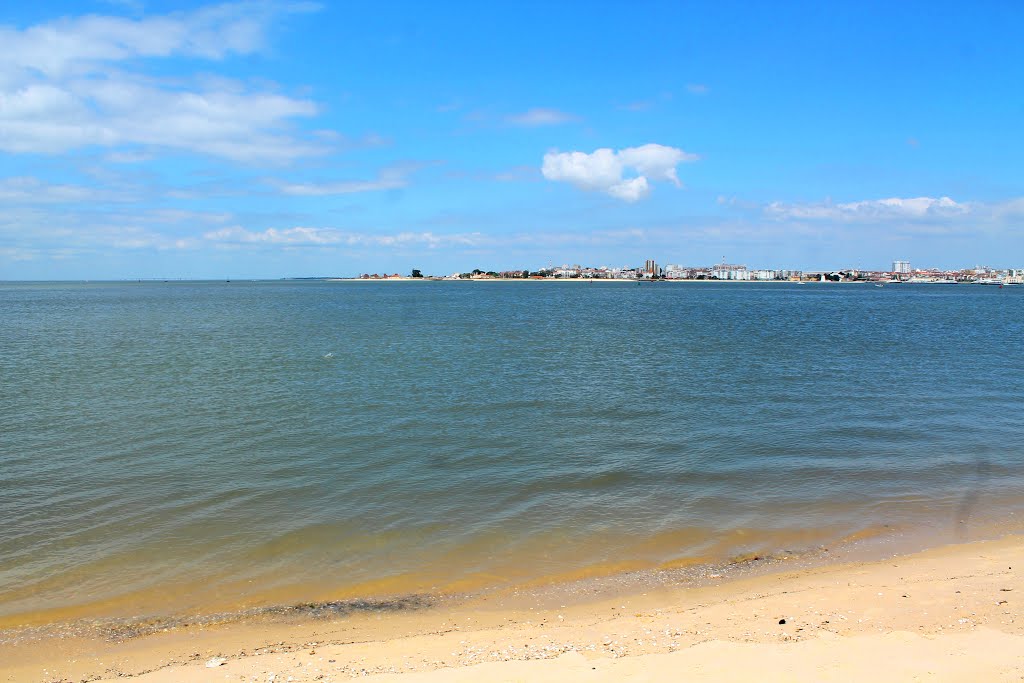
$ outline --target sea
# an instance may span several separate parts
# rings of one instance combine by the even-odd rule
[[[223,612],[315,599],[454,594],[612,574],[807,552],[873,536],[925,534],[939,543],[1020,530],[1024,499],[1024,287],[754,283],[159,281],[0,283],[0,626],[97,617]]]

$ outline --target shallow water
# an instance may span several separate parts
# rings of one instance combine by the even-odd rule
[[[947,530],[951,540],[972,524],[1010,518],[1024,498],[1024,288],[757,284],[487,283],[0,283],[0,617],[80,606],[83,612],[159,613],[207,605],[256,604],[318,596],[363,596],[473,589],[531,580],[806,548],[878,528]]]

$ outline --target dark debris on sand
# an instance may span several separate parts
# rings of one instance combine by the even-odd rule
[[[264,607],[232,613],[223,613],[177,617],[143,617],[120,619],[86,620],[39,627],[32,627],[0,632],[0,644],[34,640],[47,637],[70,638],[96,636],[112,642],[122,642],[160,632],[198,626],[209,626],[230,623],[257,618],[280,618],[297,617],[319,619],[338,618],[361,613],[392,613],[430,608],[438,602],[438,596],[415,594],[383,599],[359,599],[302,603]]]

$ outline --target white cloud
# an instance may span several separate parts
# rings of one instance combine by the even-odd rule
[[[678,187],[682,186],[675,171],[678,164],[698,160],[698,156],[676,148],[652,143],[617,151],[607,148],[600,148],[591,153],[553,151],[545,154],[541,171],[545,178],[553,181],[568,182],[583,190],[603,192],[627,202],[634,202],[647,196],[650,191],[649,180],[670,181]],[[623,177],[627,170],[636,173],[631,177]]]
[[[304,227],[298,227],[280,230],[272,228],[261,232],[253,232],[238,226],[233,226],[205,233],[202,238],[212,241],[239,244],[250,244],[257,243],[295,245],[313,245],[336,244],[342,240],[338,231]]]
[[[937,198],[927,197],[905,198],[890,198],[842,203],[823,202],[819,203],[795,203],[773,202],[764,207],[764,213],[771,218],[786,220],[857,222],[873,222],[899,220],[910,221],[948,219],[968,215],[975,207],[968,203],[958,203],[947,196]]]
[[[656,180],[667,180],[680,188],[681,184],[676,173],[676,168],[680,163],[697,161],[699,157],[695,154],[687,153],[680,149],[656,144],[647,144],[639,147],[629,148],[620,151],[619,156],[624,166],[635,168],[640,175],[650,177]]]
[[[38,71],[51,76],[93,68],[96,63],[121,61],[136,58],[184,56],[218,60],[230,54],[250,54],[264,47],[266,27],[282,14],[314,10],[315,6],[309,3],[240,2],[215,5],[187,12],[179,12],[139,19],[92,15],[75,18],[65,18],[19,30],[10,26],[0,26],[0,44],[4,45],[4,64]]]
[[[710,89],[707,85],[703,84],[695,83],[691,83],[686,86],[688,91],[692,94],[697,95],[704,95],[708,93]]]
[[[996,204],[993,208],[993,214],[999,218],[1024,218],[1024,197],[1020,197]]]
[[[643,175],[622,181],[606,189],[607,193],[614,197],[627,202],[634,202],[646,197],[649,193],[650,189],[646,179]]]
[[[88,79],[66,83],[61,90],[48,85],[34,85],[14,93],[0,93],[0,149],[12,152],[60,153],[75,148],[93,145],[103,146],[140,145],[199,152],[241,161],[264,161],[277,162],[320,153],[324,146],[295,140],[281,130],[286,120],[299,116],[312,116],[318,111],[314,103],[271,93],[251,93],[176,91],[122,78],[115,79]]]
[[[577,151],[564,153],[558,152],[550,152],[544,155],[542,173],[549,180],[570,182],[582,189],[593,190],[605,190],[622,182],[623,165],[616,152],[608,148],[601,148],[589,154]]]
[[[147,222],[158,224],[178,224],[176,225],[201,223],[210,224],[221,224],[233,221],[234,215],[228,212],[206,211],[195,211],[179,209],[155,209],[144,214]]]
[[[90,15],[35,25],[22,30],[0,25],[0,45],[5,46],[0,63],[0,151],[19,153],[58,153],[89,146],[113,147],[142,146],[206,154],[246,162],[281,162],[325,152],[323,143],[302,139],[290,126],[295,119],[317,115],[319,109],[314,102],[224,78],[153,78],[123,70],[127,67],[141,68],[142,60],[176,57],[220,60],[234,54],[243,55],[262,49],[268,28],[283,14],[311,9],[310,5],[239,2],[139,19]]]
[[[34,177],[23,176],[4,178],[0,179],[0,202],[26,204],[58,203],[90,201],[101,199],[113,199],[118,198],[114,193],[77,185],[57,184],[48,183]],[[123,200],[129,197],[119,197]]]
[[[528,127],[536,127],[558,125],[578,120],[576,116],[568,113],[552,109],[542,108],[534,108],[522,113],[511,115],[506,118],[507,123],[517,126]]]
[[[403,188],[408,184],[407,175],[417,166],[409,165],[402,165],[382,170],[375,180],[366,180],[344,181],[318,183],[288,183],[274,180],[268,181],[285,194],[299,196],[319,196],[361,193]]]
[[[35,257],[57,258],[81,254],[107,255],[120,250],[176,250],[193,248],[198,242],[185,231],[194,223],[214,224],[230,218],[222,214],[165,210],[131,212],[122,210],[82,212],[51,206],[22,206],[16,205],[0,214],[0,242],[5,248]]]
[[[359,233],[328,228],[298,227],[283,229],[272,228],[261,231],[251,231],[239,226],[233,226],[205,233],[202,238],[210,242],[231,245],[323,246],[427,247],[432,248],[452,245],[473,246],[481,242],[484,238],[480,233],[449,234],[437,234],[430,232],[402,232],[393,234]]]
[[[152,152],[146,152],[138,150],[127,150],[125,151],[111,152],[104,157],[106,161],[118,164],[130,164],[137,163],[149,160],[153,158]]]
[[[202,236],[203,240],[218,246],[233,247],[344,247],[423,248],[514,249],[537,246],[575,245],[620,247],[646,241],[654,234],[649,230],[634,228],[618,230],[517,232],[505,234],[486,234],[478,232],[450,233],[437,233],[429,231],[406,231],[386,234],[348,231],[331,228],[297,227],[282,229],[250,230],[237,225],[208,232]]]

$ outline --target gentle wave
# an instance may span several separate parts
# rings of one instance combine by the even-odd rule
[[[467,287],[454,283],[418,287],[275,282],[219,283],[0,284],[0,519],[0,616],[55,608],[164,614],[205,604],[268,604],[278,599],[353,597],[466,589],[643,567],[676,566],[836,542],[883,529],[931,528],[957,539],[965,526],[1007,516],[1019,507],[1024,476],[1024,333],[1024,295],[987,288],[816,286],[515,287]]]

